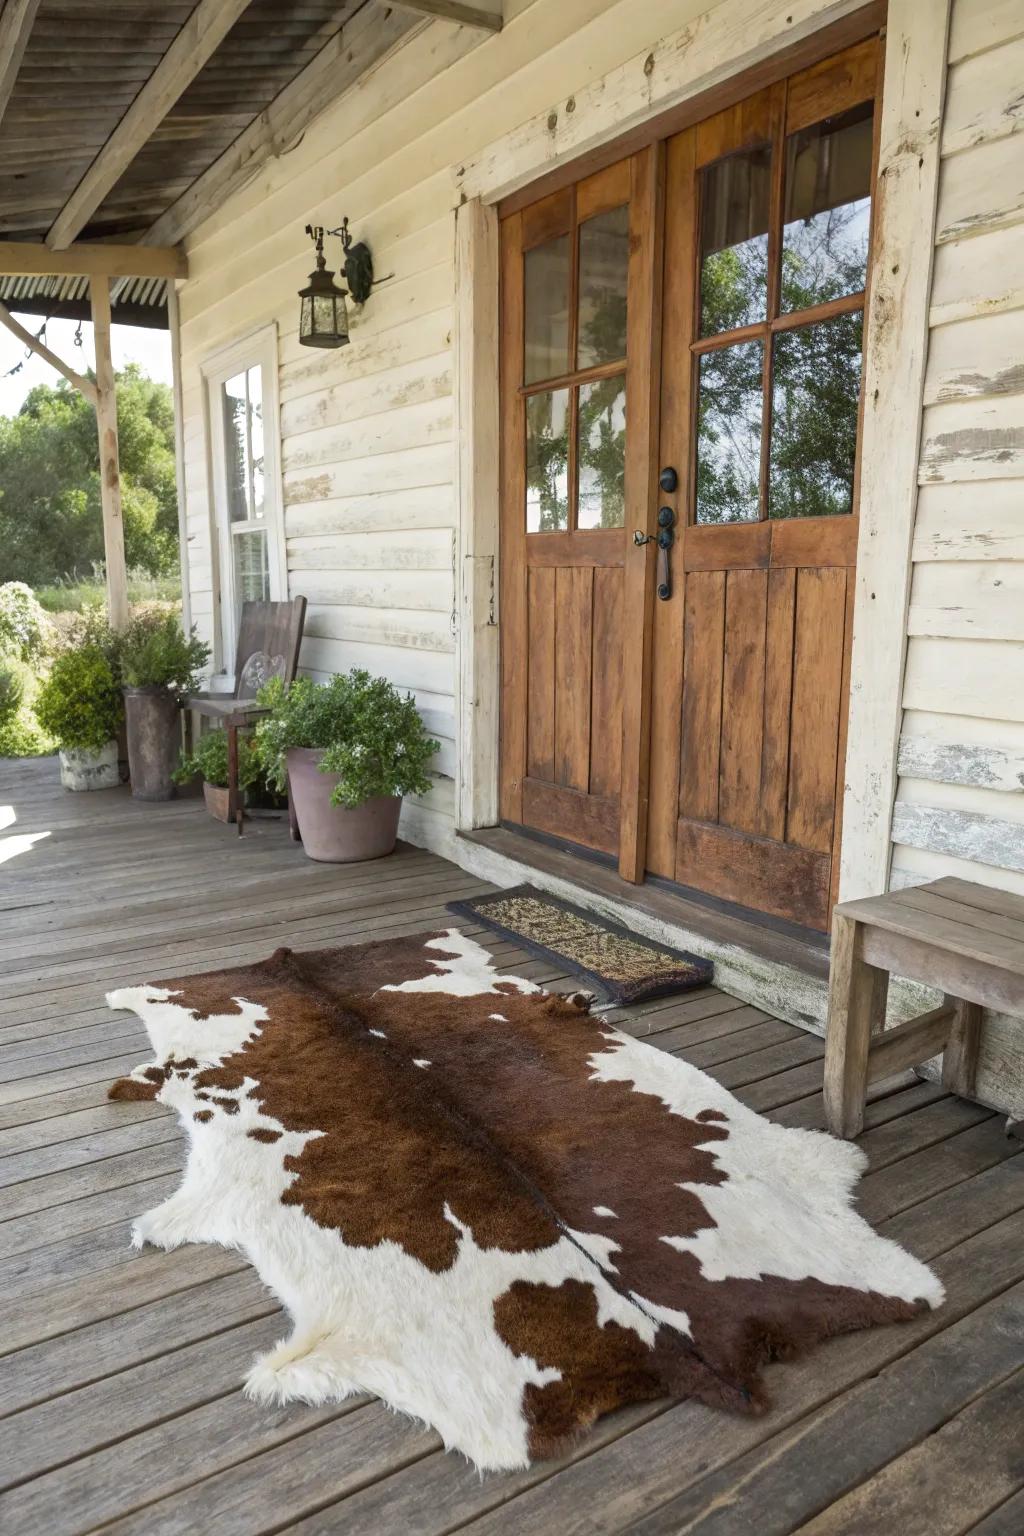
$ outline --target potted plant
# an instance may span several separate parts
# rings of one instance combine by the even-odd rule
[[[393,685],[362,670],[354,670],[321,686],[303,677],[286,687],[276,678],[263,688],[258,699],[271,713],[256,726],[255,751],[270,784],[281,791],[288,787],[306,854],[317,861],[344,862],[382,857],[394,850],[403,795],[426,792],[431,782],[427,764],[440,745],[427,734],[412,696],[403,697]]]
[[[178,767],[173,776],[176,783],[187,784],[197,776],[202,777],[204,798],[208,812],[217,819],[227,823],[234,819],[229,810],[228,798],[228,743],[226,729],[215,729],[206,732],[200,737],[191,753],[182,752]],[[241,735],[238,744],[238,786],[243,791],[255,788],[261,777],[261,771],[252,742]]]
[[[133,618],[121,638],[120,659],[126,714],[129,766],[133,797],[153,801],[171,799],[175,791],[173,778],[179,755],[178,711],[185,696],[197,689],[200,670],[209,659],[209,647],[199,640],[194,627],[187,636],[183,631],[177,613],[152,609]]]
[[[43,729],[58,742],[62,786],[69,790],[84,791],[118,787],[120,782],[117,736],[123,716],[123,699],[115,666],[99,640],[90,638],[61,652],[56,657],[35,701],[35,714]]]

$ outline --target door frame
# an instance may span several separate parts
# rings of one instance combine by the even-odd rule
[[[498,821],[499,628],[496,574],[500,477],[498,458],[498,222],[501,199],[526,201],[664,137],[880,29],[880,8],[805,0],[783,12],[758,0],[725,0],[706,16],[698,45],[682,48],[684,29],[667,37],[643,61],[638,85],[626,65],[578,92],[570,116],[547,113],[516,130],[455,171],[461,199],[455,211],[455,324],[453,340],[457,437],[457,720],[460,733],[456,789],[457,828],[465,832]],[[861,440],[861,498],[841,856],[840,900],[885,890],[888,883],[917,477],[950,0],[889,0],[882,98],[872,285],[866,312],[864,419]],[[649,732],[641,731],[638,790],[646,800]],[[644,868],[646,816],[632,866]],[[886,407],[894,399],[910,402],[904,417]],[[638,704],[649,721],[649,702],[638,687]]]

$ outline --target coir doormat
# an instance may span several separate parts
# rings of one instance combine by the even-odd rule
[[[219,1244],[243,1252],[290,1313],[294,1330],[248,1372],[247,1393],[264,1402],[332,1403],[367,1392],[436,1430],[481,1468],[509,1469],[561,1452],[588,1423],[626,1404],[673,1394],[748,1413],[766,1405],[761,1366],[836,1334],[911,1317],[943,1297],[938,1278],[897,1244],[876,1234],[852,1207],[852,1192],[867,1157],[853,1144],[767,1121],[698,1069],[591,1016],[586,998],[548,995],[528,980],[502,972],[472,938],[452,930],[308,953],[281,950],[261,964],[117,990],[107,1001],[143,1020],[155,1054],[110,1090],[115,1100],[153,1098],[177,1111],[190,1142],[181,1187],[134,1223],[134,1242],[171,1249],[188,1242]],[[398,1439],[399,1425],[374,1431]],[[226,1306],[223,1328],[239,1320]]]
[[[681,992],[711,983],[713,964],[687,952],[675,951],[526,884],[480,898],[449,903],[447,910],[476,920],[543,958],[564,962],[576,973],[600,987],[614,1003],[624,1005]]]

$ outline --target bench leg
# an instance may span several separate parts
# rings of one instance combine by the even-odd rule
[[[868,1056],[872,1034],[884,1029],[889,973],[866,963],[860,956],[860,926],[852,919],[836,914],[833,924],[824,1080],[824,1095],[827,1123],[831,1133],[844,1138],[855,1138],[863,1128],[868,1075]]]
[[[233,815],[239,836],[243,835],[243,816],[242,795],[239,788],[238,777],[238,727],[234,725],[227,726],[228,745],[228,800],[229,816]]]
[[[976,1072],[981,1039],[982,1009],[980,1005],[947,995],[943,1001],[954,1006],[956,1011],[942,1060],[942,1083],[951,1093],[968,1098],[974,1097]]]

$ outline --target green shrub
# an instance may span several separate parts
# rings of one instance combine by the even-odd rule
[[[197,775],[212,786],[222,788],[228,787],[228,743],[226,730],[216,728],[201,735],[191,753],[182,753],[174,778],[178,783],[187,784]],[[247,737],[240,736],[238,744],[238,780],[240,789],[250,789],[260,781],[261,769],[253,744]]]
[[[0,727],[7,727],[20,710],[25,693],[25,678],[21,665],[10,659],[0,660]]]
[[[132,687],[164,687],[183,696],[196,690],[200,672],[209,659],[211,649],[198,638],[195,628],[186,636],[182,629],[179,617],[172,612],[146,611],[132,618],[120,639],[120,665],[123,684]]]
[[[11,581],[0,585],[0,656],[12,656],[21,661],[30,662],[37,660],[43,654],[47,638],[48,622],[31,589],[21,581]]]
[[[353,807],[372,797],[424,793],[430,788],[429,762],[440,744],[428,736],[412,696],[403,697],[393,685],[362,670],[354,670],[321,685],[299,678],[288,689],[276,678],[260,691],[259,702],[272,711],[255,729],[255,750],[270,784],[279,791],[285,788],[285,753],[292,748],[326,748],[319,770],[341,776],[332,794],[333,804]]]
[[[88,643],[75,650],[68,650],[56,658],[35,702],[35,712],[41,726],[65,750],[97,751],[116,736],[123,716],[123,701],[118,680],[108,659],[98,645]]]

